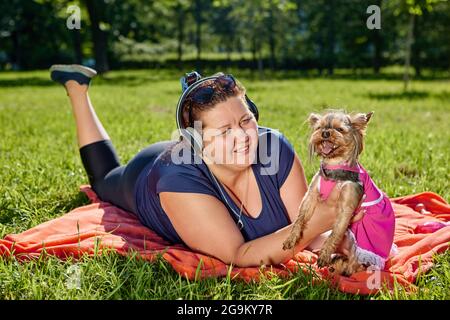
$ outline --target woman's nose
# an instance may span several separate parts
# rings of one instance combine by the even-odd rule
[[[241,144],[245,144],[249,138],[249,135],[241,128],[237,129],[236,130],[235,135],[236,143]]]
[[[324,130],[323,132],[322,130],[322,138],[326,138],[325,139],[330,137],[330,132],[328,130]]]
[[[246,139],[248,135],[247,134],[242,128],[236,128],[235,131],[235,137],[238,138],[244,138]]]

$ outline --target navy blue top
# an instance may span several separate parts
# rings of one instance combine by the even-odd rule
[[[138,219],[145,225],[167,240],[173,243],[184,243],[175,230],[168,217],[161,206],[159,196],[159,192],[174,192],[197,193],[211,195],[220,200],[227,208],[232,218],[237,222],[238,220],[239,207],[228,194],[222,184],[217,185],[205,163],[201,160],[193,163],[194,156],[192,155],[191,162],[178,164],[171,161],[170,152],[164,152],[152,162],[148,164],[140,174],[135,187],[135,193]],[[280,189],[291,170],[295,153],[293,148],[284,135],[274,129],[258,126],[258,144],[256,162],[251,165],[260,191],[262,202],[262,210],[256,218],[249,217],[242,213],[241,219],[243,223],[241,233],[246,241],[252,240],[274,232],[279,229],[289,224],[289,217],[280,195]],[[229,205],[234,209],[234,214]],[[183,155],[183,149],[180,154]]]

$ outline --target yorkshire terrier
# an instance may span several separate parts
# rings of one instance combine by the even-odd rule
[[[361,271],[370,266],[374,266],[380,270],[384,269],[385,262],[394,248],[393,242],[395,219],[393,209],[387,196],[377,187],[357,159],[363,150],[365,130],[374,112],[351,114],[341,111],[330,111],[322,115],[312,114],[308,118],[312,131],[309,146],[310,159],[317,154],[321,159],[320,169],[313,178],[300,206],[298,217],[294,223],[290,234],[283,244],[283,250],[292,249],[300,241],[309,220],[315,212],[318,203],[328,206],[330,210],[337,210],[337,217],[330,235],[321,249],[317,263],[319,267],[329,266],[332,273],[344,275],[350,275],[356,272]],[[361,211],[365,212],[362,218],[352,223],[352,218]],[[332,200],[329,196],[335,188],[338,193]],[[343,246],[344,237],[347,245]]]

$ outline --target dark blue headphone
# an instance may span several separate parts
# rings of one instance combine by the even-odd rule
[[[183,106],[184,102],[190,93],[194,91],[200,85],[206,81],[211,80],[217,79],[220,75],[211,76],[202,78],[199,72],[193,71],[180,78],[181,83],[183,92],[178,102],[176,110],[176,121],[178,130],[181,136],[186,138],[186,140],[191,146],[196,154],[201,154],[202,146],[202,139],[200,135],[194,128],[190,127],[185,128],[183,125]],[[245,94],[245,98],[250,111],[252,112],[258,122],[259,116],[258,108],[255,103]]]

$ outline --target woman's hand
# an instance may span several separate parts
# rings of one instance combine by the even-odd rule
[[[233,264],[240,267],[250,267],[254,266],[278,264],[288,261],[298,252],[302,250],[316,237],[326,231],[331,229],[336,218],[336,212],[327,208],[320,209],[312,216],[303,233],[303,237],[293,250],[283,250],[283,243],[291,232],[292,224],[265,236],[246,242],[226,208],[217,198],[209,195],[190,193],[160,192],[161,204],[178,234],[188,246],[192,249],[217,258],[228,264]]]
[[[354,217],[352,218],[351,223],[354,223],[362,219],[364,216],[366,212],[366,209],[362,208],[360,208],[360,209]]]
[[[351,221],[351,223],[354,223],[362,219],[364,216],[366,212],[366,208],[361,206],[365,199],[366,199],[366,195],[364,193],[360,200],[357,207],[356,212],[356,213],[353,217]]]

